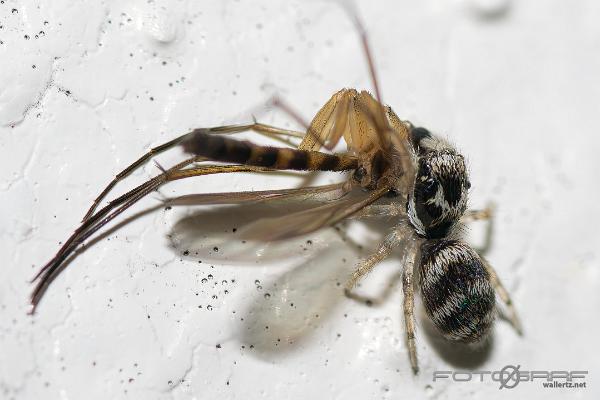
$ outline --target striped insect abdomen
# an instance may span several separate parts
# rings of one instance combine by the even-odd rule
[[[357,168],[357,158],[347,155],[335,155],[312,151],[257,145],[247,141],[236,140],[225,136],[214,134],[208,134],[200,129],[190,133],[183,143],[184,151],[216,161],[284,170],[308,170],[331,171],[343,171]]]
[[[422,298],[427,314],[438,329],[447,339],[464,342],[476,342],[482,339],[489,331],[495,317],[495,293],[490,281],[490,277],[481,258],[469,245],[457,240],[439,240],[432,243],[426,242],[421,249],[420,275]]]

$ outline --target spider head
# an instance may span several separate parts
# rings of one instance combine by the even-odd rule
[[[464,157],[448,144],[430,134],[424,128],[415,128],[412,138],[413,146],[417,155],[417,168],[413,192],[408,198],[407,210],[410,221],[419,235],[429,238],[441,238],[447,236],[463,214],[466,209],[468,192],[470,185]]]

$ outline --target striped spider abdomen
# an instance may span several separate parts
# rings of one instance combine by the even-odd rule
[[[423,303],[427,314],[437,328],[447,339],[469,343],[477,342],[487,335],[492,325],[496,314],[495,303],[495,292],[490,280],[490,276],[483,261],[475,251],[465,243],[458,240],[443,240],[427,241],[422,246],[419,270]]]

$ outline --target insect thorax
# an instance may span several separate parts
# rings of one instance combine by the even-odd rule
[[[452,230],[466,210],[468,193],[470,185],[464,157],[445,141],[434,136],[423,128],[414,128],[411,132],[411,140],[415,154],[415,177],[413,191],[408,199],[407,212],[410,221],[418,235],[429,238],[439,238],[446,237]]]

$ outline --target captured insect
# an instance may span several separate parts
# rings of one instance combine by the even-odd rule
[[[262,173],[267,179],[274,170],[347,172],[347,179],[342,183],[282,190],[205,194],[216,202],[242,203],[250,201],[299,200],[309,196],[323,199],[324,204],[276,218],[255,221],[251,226],[261,240],[272,241],[307,234],[335,224],[347,218],[386,216],[396,218],[395,225],[370,256],[361,261],[345,288],[350,292],[360,280],[395,249],[402,250],[402,275],[403,305],[407,346],[413,372],[418,372],[415,337],[414,291],[419,286],[426,314],[447,340],[471,343],[480,342],[489,332],[497,313],[496,293],[506,306],[511,323],[520,332],[520,325],[510,298],[491,265],[465,242],[460,239],[461,226],[470,220],[489,217],[489,211],[466,211],[470,181],[464,157],[448,142],[425,129],[400,119],[391,108],[383,103],[365,30],[356,15],[352,15],[369,68],[374,94],[347,88],[336,92],[317,113],[303,133],[259,123],[196,129],[150,150],[117,175],[94,201],[78,227],[49,262],[42,267],[32,281],[37,282],[31,296],[32,314],[50,284],[79,246],[106,225],[145,196],[169,182],[206,175],[245,172]],[[176,147],[182,148],[191,156],[97,209],[100,203],[118,183],[157,154]],[[233,135],[245,131],[254,131],[273,138],[298,138],[299,144],[294,147],[271,147],[235,139]],[[346,143],[346,152],[333,152],[341,141]],[[290,109],[278,102],[279,106],[294,116]],[[388,203],[377,202],[388,197]]]

